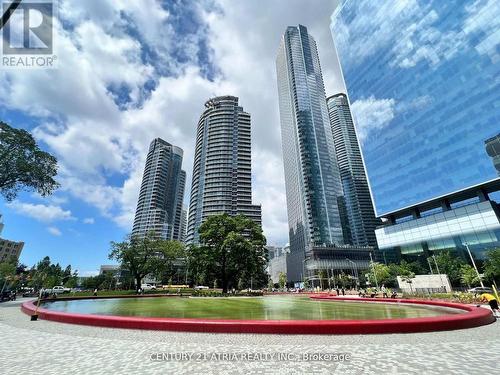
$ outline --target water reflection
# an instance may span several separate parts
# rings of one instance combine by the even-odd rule
[[[378,303],[339,301],[328,301],[312,300],[307,297],[297,296],[271,296],[265,297],[189,298],[166,297],[162,298],[135,298],[59,301],[45,303],[43,307],[56,311],[89,314],[154,317],[192,318],[227,319],[273,320],[287,320],[382,319],[428,317],[459,313],[460,311],[441,308],[393,303]]]

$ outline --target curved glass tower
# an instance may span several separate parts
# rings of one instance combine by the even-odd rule
[[[287,276],[289,280],[300,280],[307,249],[312,245],[344,244],[337,200],[342,194],[339,172],[335,157],[335,152],[326,101],[323,79],[315,40],[309,35],[306,27],[301,25],[288,28],[282,37],[276,61],[282,138],[290,245],[290,258]]]
[[[261,225],[261,207],[252,204],[251,163],[251,121],[250,114],[244,111],[238,103],[238,98],[233,96],[221,96],[212,98],[205,103],[206,108],[199,120],[197,134],[187,232],[187,243],[198,243],[199,239],[198,230],[204,219],[211,215],[226,213],[230,215],[243,214]]]
[[[344,76],[352,112],[360,139],[377,212],[379,216],[443,195],[497,178],[497,172],[485,148],[485,142],[498,134],[500,126],[500,1],[445,1],[437,0],[400,2],[363,0],[351,1],[343,0],[332,16],[331,29]]]
[[[182,169],[183,150],[157,137],[152,141],[149,150],[139,196],[133,228],[132,235],[141,237],[150,232],[154,232],[156,236],[165,239],[182,241],[181,220],[186,174]]]

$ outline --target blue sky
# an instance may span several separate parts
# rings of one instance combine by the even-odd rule
[[[148,146],[153,138],[160,137],[185,149],[184,167],[188,176],[185,203],[188,202],[196,124],[204,103],[211,95],[239,95],[241,104],[252,116],[252,166],[254,203],[262,204],[264,230],[270,244],[285,245],[288,235],[274,60],[281,36],[287,25],[305,24],[317,40],[328,94],[338,93],[342,87],[329,29],[330,16],[337,1],[315,1],[314,5],[298,0],[255,1],[235,0],[175,1],[137,0],[60,0],[55,24],[58,67],[52,70],[0,70],[0,118],[15,127],[28,129],[33,133],[40,145],[58,158],[60,167],[58,179],[62,186],[52,197],[42,198],[33,193],[22,193],[13,203],[0,202],[5,227],[2,237],[27,243],[20,260],[30,266],[46,255],[63,265],[70,264],[84,276],[96,272],[101,264],[108,263],[109,241],[120,241],[130,231]]]

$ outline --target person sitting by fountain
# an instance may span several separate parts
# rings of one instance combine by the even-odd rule
[[[391,297],[392,299],[396,299],[397,297],[397,293],[394,289],[394,291],[392,291]]]
[[[499,307],[497,299],[491,294],[487,293],[483,293],[480,297],[481,302],[488,302],[489,305],[492,311],[494,316],[498,318],[499,317]]]
[[[381,290],[383,294],[383,298],[388,298],[388,295],[387,290],[385,286],[385,284],[382,284]]]

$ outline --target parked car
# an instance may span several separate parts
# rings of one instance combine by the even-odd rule
[[[57,294],[68,293],[72,290],[70,288],[66,288],[62,286],[55,286],[52,288],[43,289],[43,293],[47,293],[51,295],[52,294]]]
[[[211,289],[207,286],[203,286],[199,285],[201,286],[195,286],[195,288],[193,289],[198,290],[202,290]]]
[[[20,293],[21,293],[23,297],[34,297],[38,296],[38,292],[35,291],[34,288],[21,288]]]
[[[489,293],[491,294],[495,292],[490,288],[486,287],[476,287],[468,290],[469,293],[480,294],[485,293]]]
[[[141,288],[143,291],[152,290],[156,290],[156,286],[149,284],[141,284]]]
[[[12,290],[4,290],[0,295],[0,302],[7,301],[12,301],[16,300],[16,291]]]

